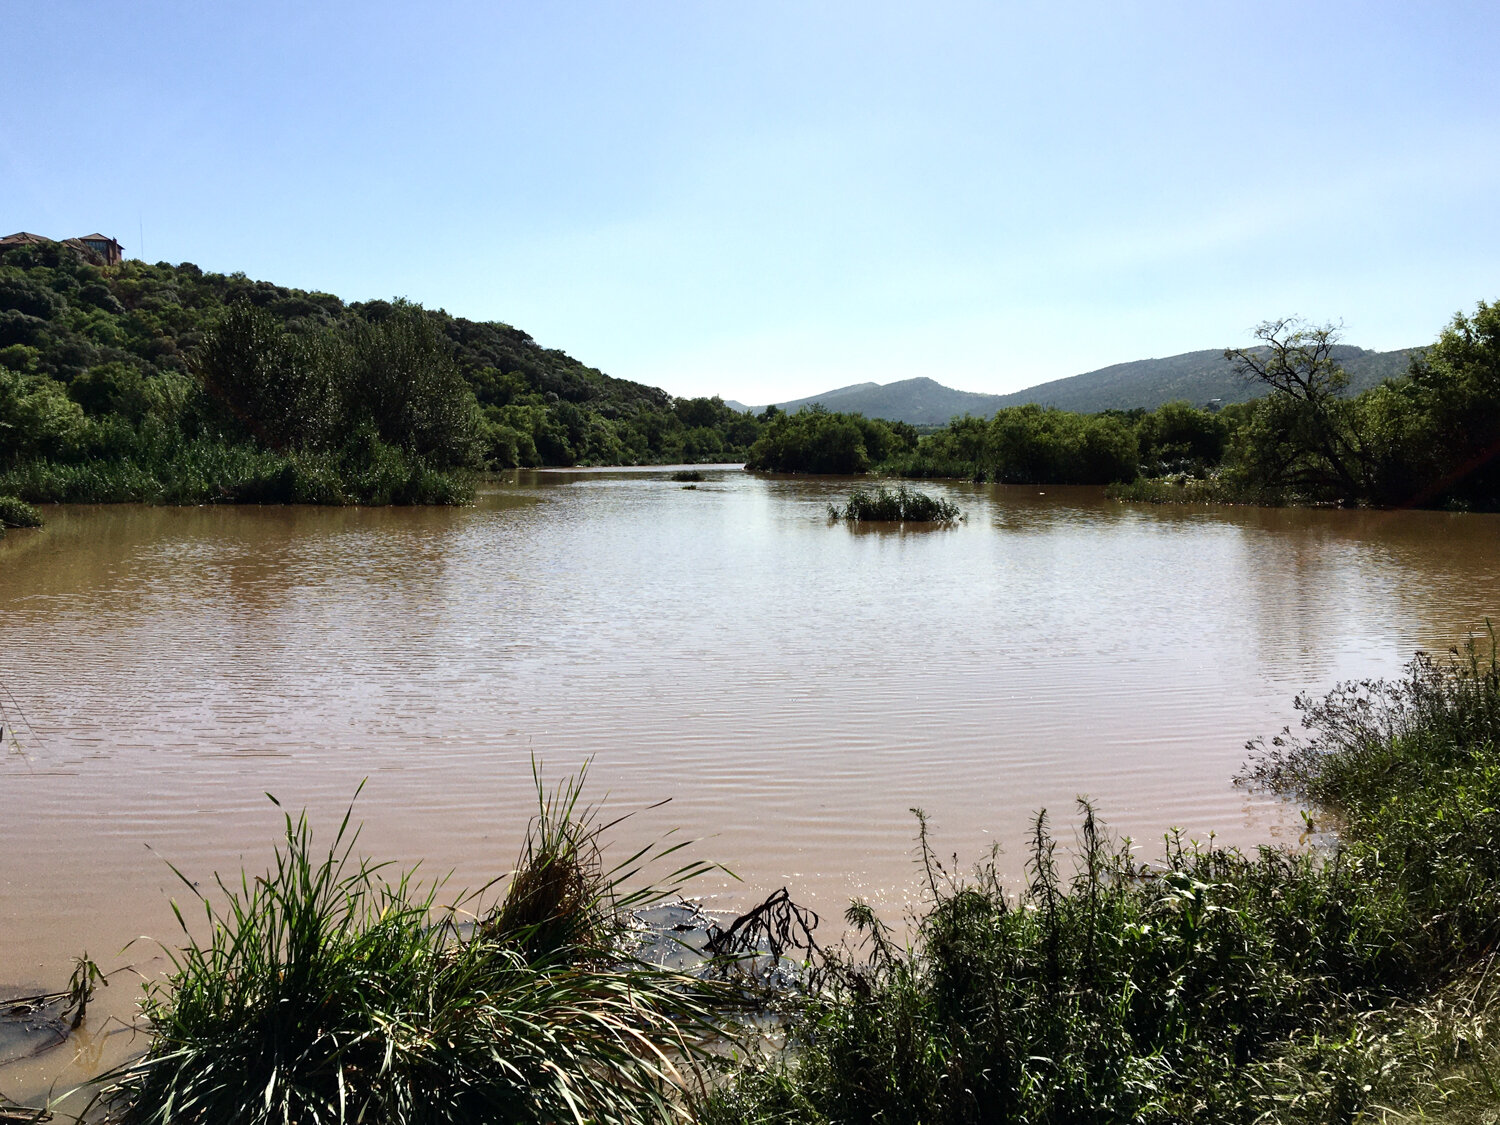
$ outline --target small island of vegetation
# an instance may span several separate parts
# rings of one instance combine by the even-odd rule
[[[830,519],[854,522],[889,522],[950,523],[963,517],[959,508],[950,501],[902,485],[894,489],[881,487],[872,492],[860,489],[853,490],[843,508],[830,503],[828,510]]]

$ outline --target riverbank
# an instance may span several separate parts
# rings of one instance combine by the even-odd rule
[[[1444,1120],[1488,1120],[1500,1099],[1492,1076],[1500,1059],[1500,987],[1489,974],[1500,924],[1500,671],[1492,636],[1440,660],[1419,655],[1402,680],[1345,686],[1321,701],[1303,700],[1306,733],[1255,745],[1249,779],[1306,798],[1341,825],[1330,850],[1242,852],[1170,841],[1165,855],[1143,866],[1134,850],[1111,841],[1088,804],[1072,873],[1064,872],[1044,813],[1037,818],[1025,890],[1012,895],[983,863],[969,875],[945,867],[922,826],[921,855],[932,899],[912,947],[900,947],[869,914],[849,913],[864,939],[860,952],[821,959],[818,991],[798,999],[792,1049],[737,1074],[703,1115],[709,1122],[1330,1121],[1436,1116]]]
[[[288,820],[286,841],[270,876],[240,884],[211,946],[190,945],[168,983],[152,987],[149,1009],[159,1036],[146,1062],[107,1080],[122,1121],[176,1121],[195,1104],[215,1120],[256,1121],[379,1108],[384,1120],[469,1120],[479,1108],[505,1106],[511,1120],[552,1120],[546,1099],[520,1095],[543,1076],[556,1103],[632,1123],[685,1117],[705,1122],[1323,1121],[1391,1118],[1477,1120],[1500,1099],[1490,1078],[1500,1060],[1500,987],[1488,973],[1500,926],[1500,670],[1492,637],[1442,658],[1417,656],[1401,679],[1349,685],[1302,705],[1305,732],[1255,744],[1245,780],[1306,799],[1341,826],[1327,849],[1239,851],[1173,839],[1152,861],[1112,837],[1086,801],[1076,848],[1059,850],[1045,811],[1034,820],[1026,886],[1010,890],[990,859],[966,873],[943,860],[920,812],[916,836],[927,901],[908,946],[858,902],[846,917],[858,940],[837,949],[801,942],[804,970],[759,997],[788,1021],[789,1035],[733,1057],[700,1053],[701,1036],[739,1038],[740,989],[621,960],[619,923],[636,902],[613,882],[634,876],[635,861],[606,872],[598,861],[599,830],[568,783],[545,801],[510,887],[473,930],[429,923],[436,899],[412,894],[410,878],[349,861],[344,829],[320,863],[303,820]],[[271,1057],[255,1047],[265,1009],[277,1013],[284,1048]]]

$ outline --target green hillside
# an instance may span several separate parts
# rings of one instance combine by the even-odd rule
[[[384,503],[464,496],[463,470],[545,465],[669,463],[743,459],[761,424],[714,398],[674,399],[663,390],[606,375],[504,323],[473,321],[399,300],[360,302],[179,264],[128,261],[107,267],[63,243],[36,240],[0,253],[0,485],[32,500],[276,501]]]
[[[830,411],[858,414],[921,426],[941,425],[966,414],[987,418],[1001,408],[1032,403],[1082,413],[1140,408],[1152,410],[1168,402],[1183,401],[1202,406],[1217,398],[1221,405],[1247,401],[1263,390],[1235,374],[1222,349],[1207,349],[1168,357],[1131,361],[1001,395],[954,390],[924,376],[881,385],[871,382],[852,385],[776,405],[789,412],[818,403]],[[1405,372],[1417,348],[1378,352],[1351,346],[1338,346],[1334,355],[1350,375],[1349,394],[1355,394]]]
[[[1223,404],[1247,401],[1263,393],[1264,388],[1237,375],[1221,349],[1207,349],[1167,357],[1131,361],[1039,385],[994,398],[995,408],[1030,403],[1087,413],[1110,409],[1153,409],[1167,402],[1184,401],[1201,406],[1217,398]],[[1336,346],[1332,354],[1350,376],[1347,394],[1356,394],[1405,373],[1415,349],[1378,352],[1351,346]]]

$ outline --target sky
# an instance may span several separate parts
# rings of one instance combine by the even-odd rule
[[[128,253],[362,299],[400,296],[468,318],[505,321],[603,371],[686,395],[714,394],[758,406],[854,383],[926,376],[964,390],[1001,393],[1123,361],[1247,343],[1257,322],[1289,315],[1342,323],[1345,342],[1382,350],[1430,342],[1457,311],[1500,296],[1500,4],[1427,2],[1080,3],[682,2],[178,4],[0,0],[0,233],[112,234]]]

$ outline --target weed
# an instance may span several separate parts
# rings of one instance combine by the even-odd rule
[[[43,523],[42,516],[36,508],[14,496],[0,494],[0,527],[30,528],[41,527]]]

